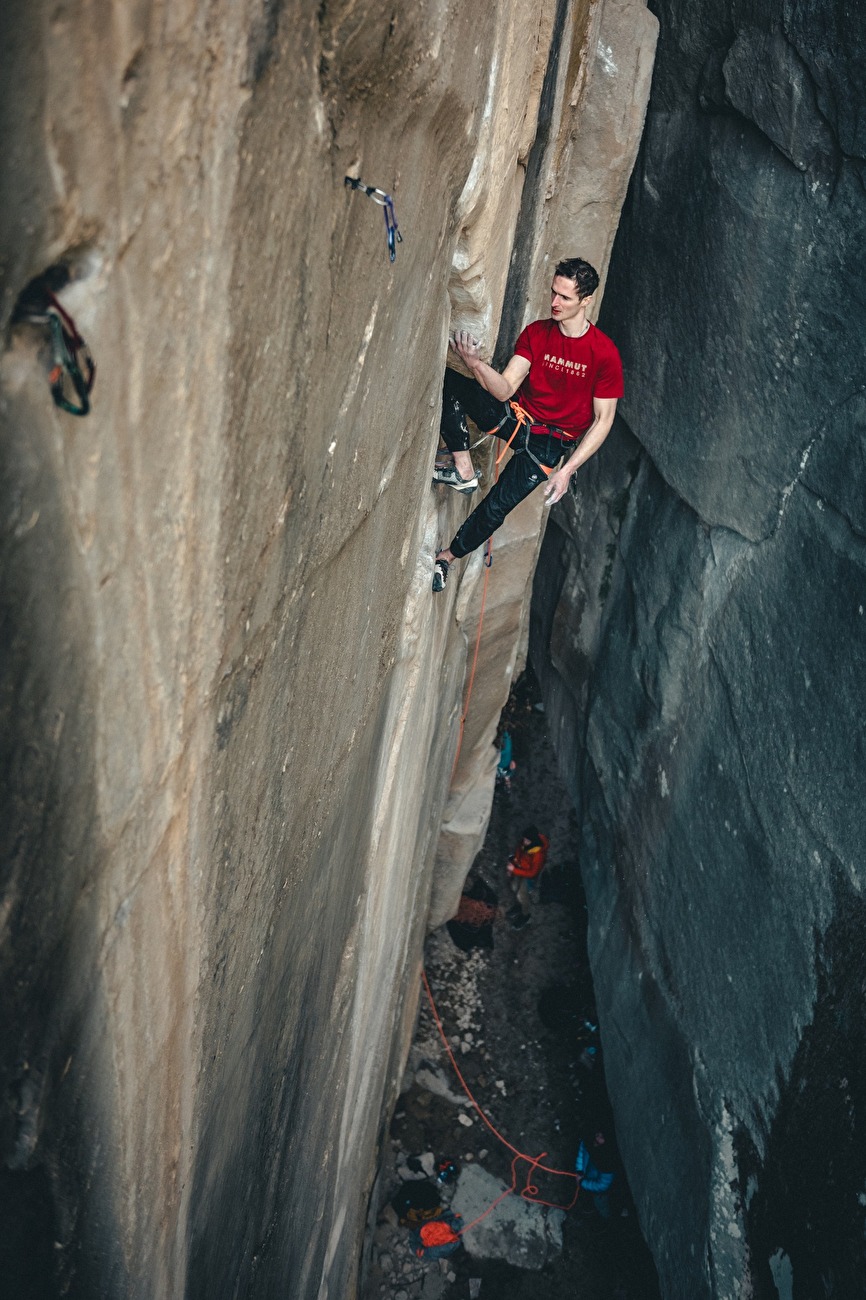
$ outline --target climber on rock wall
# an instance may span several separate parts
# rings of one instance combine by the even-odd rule
[[[472,378],[446,368],[440,432],[454,463],[437,463],[433,479],[464,493],[474,492],[478,485],[469,450],[468,416],[484,432],[508,442],[514,436],[513,455],[487,496],[467,518],[449,545],[435,556],[433,591],[444,589],[450,563],[480,547],[502,523],[510,511],[546,478],[544,492],[549,505],[562,498],[575,471],[598,450],[612,426],[618,398],[623,395],[622,365],[617,347],[585,317],[600,279],[592,266],[577,257],[557,263],[551,289],[551,316],[528,325],[519,336],[513,355],[501,374],[479,358],[479,342],[462,330],[450,342],[472,373]]]

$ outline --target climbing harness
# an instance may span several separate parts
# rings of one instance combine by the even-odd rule
[[[521,1152],[498,1131],[482,1109],[469,1088],[461,1072],[446,1034],[434,1000],[426,972],[422,969],[422,980],[436,1026],[456,1075],[469,1101],[491,1133],[512,1153],[512,1184],[485,1211],[474,1220],[460,1229],[460,1235],[463,1235],[480,1222],[508,1195],[518,1194],[518,1179],[517,1166],[522,1161],[529,1165],[523,1186],[519,1193],[522,1199],[552,1208],[568,1211],[576,1204],[581,1186],[575,1171],[557,1169],[541,1163],[547,1153],[543,1152],[536,1158]],[[537,1170],[554,1176],[574,1179],[576,1184],[573,1198],[566,1204],[545,1200],[539,1194],[539,1189],[533,1180]]]
[[[48,324],[51,340],[52,367],[49,373],[50,391],[55,404],[72,415],[86,416],[90,409],[90,395],[95,379],[96,367],[89,349],[79,332],[73,319],[50,290],[43,289],[46,302],[45,310],[29,312],[19,318],[31,323]],[[70,389],[77,401],[71,401],[66,394]]]
[[[366,185],[360,178],[354,178],[347,175],[344,180],[345,185],[366,195],[383,208],[386,228],[389,258],[392,263],[396,260],[396,243],[403,243],[402,236],[398,228],[393,199],[389,194],[378,188]]]
[[[533,428],[545,428],[548,432],[548,438],[557,437],[564,445],[565,441],[578,441],[568,437],[563,429],[534,419],[518,402],[508,402],[516,422],[515,427],[495,462],[497,467],[514,440],[519,430],[523,429],[523,445],[518,449],[529,457],[542,471],[547,478],[553,472],[554,466],[547,466],[538,459],[529,448],[529,438]],[[502,420],[489,434],[494,435],[511,417],[505,415]]]

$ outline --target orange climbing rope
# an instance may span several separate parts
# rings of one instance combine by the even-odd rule
[[[495,464],[497,468],[506,452],[510,447],[519,429],[523,427],[530,419],[529,414],[516,402],[509,403],[517,422],[514,429],[498,457],[496,457]]]
[[[517,422],[514,429],[500,454],[496,459],[495,463],[497,467],[512,443],[519,429],[527,425],[531,428],[534,422],[530,414],[516,402],[510,402],[509,404]],[[525,450],[526,450],[535,464],[549,477],[552,472],[552,468],[541,463],[535,456],[528,452],[528,441]]]
[[[512,1153],[512,1184],[476,1219],[461,1229],[461,1234],[466,1232],[489,1214],[506,1196],[517,1193],[517,1165],[522,1160],[529,1165],[523,1189],[519,1193],[522,1199],[568,1212],[575,1205],[580,1191],[580,1181],[576,1172],[557,1169],[541,1163],[547,1153],[543,1152],[536,1158],[521,1152],[498,1131],[476,1100],[463,1076],[447,1038],[444,1028],[433,998],[426,971],[422,969],[422,979],[435,1023],[455,1073],[469,1101],[492,1134]],[[531,1180],[536,1169],[555,1176],[571,1178],[576,1182],[574,1194],[568,1205],[545,1200],[538,1195],[538,1187]]]

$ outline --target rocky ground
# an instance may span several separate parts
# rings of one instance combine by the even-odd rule
[[[595,1011],[584,942],[585,914],[574,847],[575,821],[557,774],[533,680],[527,673],[516,686],[507,713],[517,765],[510,791],[497,790],[489,834],[472,870],[496,891],[504,911],[513,903],[504,866],[524,826],[534,821],[552,842],[543,889],[533,902],[530,925],[515,931],[502,916],[494,927],[494,950],[459,951],[444,926],[427,941],[426,966],[433,997],[460,1070],[482,1110],[511,1146],[554,1169],[571,1171],[580,1136],[605,1108],[602,1064],[590,1071],[581,1060],[580,1024]],[[364,1284],[364,1300],[528,1300],[571,1300],[580,1293],[596,1300],[659,1300],[654,1267],[640,1234],[623,1177],[611,1220],[602,1220],[585,1194],[572,1210],[545,1209],[510,1194],[465,1237],[465,1247],[443,1261],[420,1261],[388,1201],[405,1181],[433,1174],[440,1161],[451,1159],[461,1171],[458,1179],[438,1185],[442,1200],[470,1223],[512,1183],[512,1151],[491,1132],[467,1098],[446,1051],[425,996],[402,1094],[394,1114],[379,1184],[382,1204]],[[540,1199],[565,1207],[574,1199],[575,1181],[568,1176],[537,1173],[534,1178]],[[526,1159],[514,1166],[519,1191],[532,1169]]]

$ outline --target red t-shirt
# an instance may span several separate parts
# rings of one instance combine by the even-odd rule
[[[581,338],[570,338],[563,334],[555,320],[549,318],[531,323],[520,334],[514,352],[530,361],[532,368],[515,396],[534,419],[562,428],[575,439],[585,433],[594,420],[593,397],[620,398],[624,393],[622,365],[619,353],[613,341],[593,324]]]

